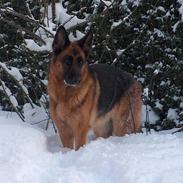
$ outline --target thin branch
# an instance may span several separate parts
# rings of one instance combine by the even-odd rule
[[[50,119],[51,118],[47,118],[36,122],[30,123],[31,125],[35,125],[46,121]]]
[[[84,21],[73,26],[72,26],[66,30],[69,32],[71,32],[79,28],[79,27],[83,27],[88,24],[89,20],[85,20],[87,21]]]
[[[33,109],[34,107],[33,102],[32,101],[25,91],[24,90],[18,80],[11,75],[0,63],[0,67],[13,79],[17,85],[21,88],[23,92],[30,104]]]
[[[0,9],[1,14],[2,12],[5,13],[6,13],[17,17],[21,19],[29,22],[32,23],[41,28],[52,37],[54,37],[53,33],[52,33],[48,30],[42,25],[37,21],[34,19],[24,15],[20,13],[14,11],[9,8],[5,8],[6,11],[1,11]]]
[[[55,23],[56,23],[55,18],[56,20],[56,13],[55,0],[51,0],[52,14],[52,22]]]
[[[25,3],[27,10],[27,12],[32,19],[34,19],[34,17],[31,12],[29,5],[26,1]]]
[[[72,20],[76,15],[73,15],[63,23],[63,26],[65,26],[65,24],[66,24]]]
[[[171,133],[174,134],[178,132],[182,132],[183,131],[183,127]]]
[[[25,122],[24,117],[24,115],[19,111],[18,110],[16,106],[12,103],[6,91],[3,83],[1,79],[0,78],[0,82],[2,86],[3,92],[6,97],[9,101],[11,105],[15,111],[21,119],[24,123]]]
[[[70,28],[67,29],[68,32],[71,32],[81,27],[83,27],[89,23],[93,24],[91,23],[95,20],[96,16],[99,16],[104,15],[110,11],[110,8],[113,6],[114,2],[114,0],[103,12],[98,15],[99,14],[93,14],[89,16],[86,20],[82,22],[70,27]],[[65,24],[69,22],[74,16],[74,15],[67,21],[65,21],[67,22],[63,24]]]

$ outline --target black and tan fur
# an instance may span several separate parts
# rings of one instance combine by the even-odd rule
[[[90,32],[79,41],[72,42],[71,43],[63,26],[59,26],[53,42],[53,49],[54,55],[50,67],[48,87],[48,91],[50,99],[50,111],[52,119],[56,125],[62,142],[64,147],[73,148],[77,150],[87,142],[87,134],[90,128],[93,129],[97,137],[102,137],[106,138],[113,135],[122,136],[126,134],[138,132],[140,128],[141,116],[141,88],[138,82],[129,73],[120,70],[111,66],[101,64],[89,65],[86,62],[92,42],[92,33]]]

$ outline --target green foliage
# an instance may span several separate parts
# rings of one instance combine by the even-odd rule
[[[175,122],[168,119],[167,117],[168,109],[172,108],[177,110],[177,115],[181,111],[180,104],[183,99],[182,97],[183,85],[183,72],[182,55],[183,35],[182,28],[183,24],[180,20],[181,17],[179,13],[180,4],[176,1],[172,0],[170,1],[142,0],[137,7],[132,1],[127,1],[127,4],[122,4],[122,1],[114,1],[111,6],[106,6],[102,12],[95,12],[95,8],[92,8],[93,12],[87,11],[83,12],[83,16],[87,13],[93,14],[92,22],[94,29],[95,36],[94,45],[90,58],[90,59],[100,63],[114,64],[119,67],[132,73],[141,81],[144,87],[149,87],[150,91],[150,97],[148,103],[161,119],[157,121],[157,125],[161,125],[163,129],[175,126]],[[78,11],[80,9],[84,9],[85,6],[80,3],[74,5],[74,2],[69,1],[68,7],[72,7],[72,11]],[[162,105],[162,109],[158,109],[155,104],[157,100]],[[158,74],[154,74],[154,70],[158,70]],[[94,0],[90,4],[94,4]],[[80,5],[78,10],[78,4]],[[100,3],[98,6],[102,6]],[[177,28],[175,26],[177,22]]]
[[[67,10],[68,14],[72,14],[80,18],[85,18],[89,20],[88,24],[92,24],[94,35],[94,39],[92,51],[88,60],[92,62],[112,64],[135,75],[138,80],[142,83],[143,87],[147,87],[150,89],[149,98],[147,102],[161,119],[155,125],[159,126],[163,129],[171,128],[177,125],[177,119],[172,120],[167,117],[169,109],[176,109],[177,114],[182,111],[183,95],[183,45],[183,24],[179,11],[180,5],[177,0],[162,1],[156,0],[149,0],[133,1],[129,0],[123,1],[111,1],[81,0],[76,2],[73,0],[62,0],[63,5]],[[32,101],[39,105],[41,96],[46,94],[46,88],[42,81],[46,79],[49,59],[47,52],[32,52],[25,47],[24,39],[32,37],[26,34],[22,36],[22,34],[14,28],[0,21],[0,60],[10,66],[18,67],[24,78],[24,84],[29,91],[29,95]],[[10,87],[20,106],[20,110],[27,101],[13,80],[6,75],[3,71],[0,77]],[[28,3],[31,12],[37,20],[42,21],[42,15],[40,1],[26,1],[22,3]],[[26,9],[19,8],[22,1],[15,0],[11,1],[0,1],[2,3],[9,2],[11,7],[25,15],[29,13]],[[10,15],[9,18],[35,32],[35,27],[32,26],[31,22],[26,22],[15,18]],[[0,98],[0,104],[4,109],[9,110],[10,106],[4,98]],[[86,32],[86,27],[78,26],[77,29],[82,32]],[[134,2],[140,2],[136,5]]]
[[[18,103],[18,110],[22,111],[24,104],[30,102],[29,97],[33,103],[40,106],[40,98],[44,95],[46,95],[46,87],[43,81],[47,78],[47,74],[49,62],[48,55],[51,53],[45,52],[40,52],[32,51],[26,48],[25,42],[25,38],[31,38],[29,35],[6,23],[0,19],[0,62],[5,63],[10,70],[13,67],[17,68],[23,77],[23,85],[27,90],[30,95],[26,96],[23,90],[18,83],[15,78],[10,75],[0,66],[0,80],[4,82],[6,86],[10,89],[12,94],[16,99]],[[11,1],[3,1],[4,8],[8,2],[8,7],[12,8],[17,12],[23,15],[27,15],[28,13],[25,7],[25,3],[29,3],[30,10],[32,9],[31,13],[33,14],[41,7],[37,8],[38,1],[22,1],[15,0]],[[28,22],[20,18],[14,16],[10,14],[7,14],[6,19],[11,20],[16,24],[28,29],[33,32],[34,26],[32,26],[31,22]],[[0,90],[0,104],[3,110],[15,110],[11,103],[6,96],[5,91]],[[0,82],[0,86],[2,89],[2,83]]]

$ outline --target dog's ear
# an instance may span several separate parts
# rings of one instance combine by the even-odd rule
[[[78,41],[77,41],[79,46],[82,48],[85,54],[86,58],[87,58],[92,45],[93,36],[93,32],[90,28],[90,31],[82,38]]]
[[[67,33],[64,27],[61,25],[62,26],[58,26],[60,27],[58,28],[56,33],[54,39],[52,46],[54,54],[56,55],[58,54],[67,47],[70,43]]]

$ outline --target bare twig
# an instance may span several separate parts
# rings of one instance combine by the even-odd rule
[[[34,17],[31,12],[29,5],[26,1],[25,3],[27,10],[28,15],[33,19],[34,19]]]
[[[46,121],[50,119],[51,118],[47,118],[36,122],[31,123],[31,125],[35,125]]]
[[[19,111],[18,110],[16,106],[12,103],[6,91],[3,83],[1,79],[0,78],[0,82],[2,86],[3,92],[6,97],[9,101],[11,105],[15,111],[21,119],[24,123],[25,122],[24,117],[24,115]]]
[[[88,25],[86,24],[90,21],[87,20],[85,21],[84,21],[75,25],[70,27],[70,28],[67,29],[68,32],[71,32],[79,28],[80,27],[84,27],[86,25]]]
[[[26,97],[30,104],[33,109],[34,107],[33,102],[32,101],[25,91],[24,90],[18,80],[9,73],[0,63],[0,67],[13,79],[17,85],[21,88],[23,93]]]
[[[64,26],[73,19],[76,15],[73,15],[63,23],[63,27]]]
[[[56,11],[55,4],[55,0],[51,0],[52,14],[52,22],[55,23],[57,22],[55,22],[56,16]]]
[[[183,127],[171,133],[174,134],[178,132],[182,132],[183,131]]]

